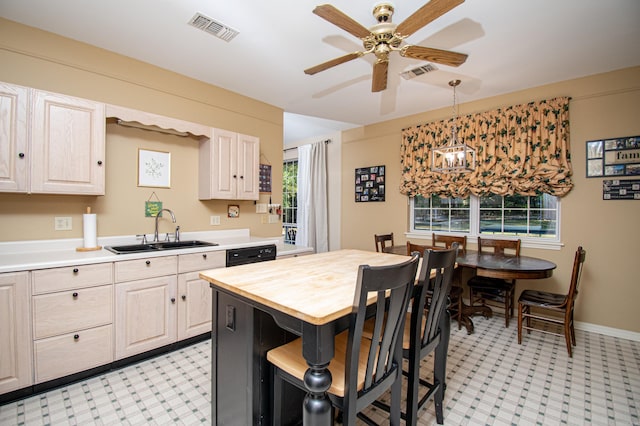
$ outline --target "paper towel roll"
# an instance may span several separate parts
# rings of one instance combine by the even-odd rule
[[[84,244],[84,248],[93,248],[97,247],[97,225],[96,214],[83,214],[83,222]]]

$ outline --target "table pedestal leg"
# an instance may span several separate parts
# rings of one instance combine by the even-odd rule
[[[304,400],[303,411],[303,425],[329,425],[332,423],[331,414],[331,404],[327,397],[325,392],[329,389],[332,379],[330,371],[327,368],[329,364],[311,366],[305,373],[304,378],[305,387],[309,390]]]

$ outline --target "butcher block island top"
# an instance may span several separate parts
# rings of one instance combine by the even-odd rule
[[[391,254],[357,250],[339,250],[335,251],[224,268],[202,271],[199,277],[211,283],[212,287],[234,294],[274,309],[311,324],[321,325],[342,317],[351,312],[356,286],[359,265],[382,266],[406,262],[408,257]]]

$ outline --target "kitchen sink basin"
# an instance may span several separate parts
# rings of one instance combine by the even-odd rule
[[[143,244],[137,244],[114,246],[108,246],[104,248],[116,254],[124,254],[146,252],[153,252],[165,250],[170,250],[192,248],[212,246],[216,246],[219,244],[196,240],[190,240],[186,241],[162,242]]]

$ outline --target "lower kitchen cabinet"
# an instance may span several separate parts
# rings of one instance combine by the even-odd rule
[[[113,308],[114,292],[112,266],[111,262],[102,264],[86,265],[39,270],[32,273],[33,289],[32,303],[33,319],[34,383],[38,384],[113,362]]]
[[[176,301],[177,279],[175,275],[165,276],[116,284],[116,298],[115,319],[117,324],[115,354],[116,359],[120,359],[154,349],[175,342],[177,337],[176,320]]]
[[[106,325],[37,340],[34,344],[35,364],[35,382],[40,383],[113,362],[113,324]]]
[[[28,272],[0,274],[0,394],[23,388],[32,384],[33,374],[30,305],[30,292]]]
[[[199,278],[199,272],[191,272],[178,275],[178,285],[177,328],[177,339],[181,340],[199,335],[205,333],[210,332],[212,327],[211,290],[210,286],[208,282]]]

